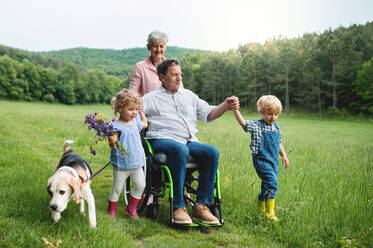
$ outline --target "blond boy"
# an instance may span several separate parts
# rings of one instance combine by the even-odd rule
[[[278,187],[278,168],[279,162],[278,157],[279,153],[282,157],[282,163],[285,164],[285,168],[288,168],[289,162],[285,151],[281,142],[281,137],[280,128],[276,122],[277,119],[282,109],[281,101],[276,97],[272,95],[266,95],[259,98],[257,102],[258,110],[262,118],[259,120],[244,120],[237,107],[232,110],[238,122],[246,132],[251,132],[251,141],[250,148],[252,151],[253,164],[257,173],[261,180],[261,190],[258,196],[258,205],[259,211],[266,213],[267,217],[275,221],[279,221],[274,212],[275,204],[275,199]]]

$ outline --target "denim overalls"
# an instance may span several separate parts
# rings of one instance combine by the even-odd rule
[[[259,121],[262,133],[262,138],[258,154],[253,155],[253,163],[257,173],[261,180],[261,191],[258,197],[259,200],[264,201],[271,198],[275,198],[277,192],[278,186],[278,170],[279,160],[278,160],[280,144],[281,140],[279,131],[267,131],[264,128],[266,124],[265,124],[263,120]],[[275,123],[274,124],[279,130],[279,126]]]

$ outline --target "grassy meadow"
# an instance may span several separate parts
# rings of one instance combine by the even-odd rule
[[[144,219],[136,221],[123,217],[124,202],[122,197],[118,206],[118,221],[111,220],[106,212],[108,195],[111,189],[112,171],[110,166],[93,179],[92,188],[96,203],[97,229],[89,228],[88,216],[80,216],[78,205],[71,201],[58,224],[50,219],[49,196],[46,190],[46,184],[62,154],[62,142],[67,139],[74,139],[73,150],[90,162],[94,173],[101,168],[109,159],[109,147],[105,144],[98,144],[95,158],[89,153],[89,145],[95,141],[94,131],[87,131],[87,126],[83,123],[85,115],[94,111],[103,112],[109,120],[113,114],[108,105],[69,106],[53,104],[0,101],[0,115],[2,124],[0,137],[0,247],[45,247],[43,238],[60,247],[286,247],[373,247],[373,122],[368,120],[362,121],[350,121],[281,115],[278,122],[282,129],[282,141],[290,161],[290,166],[287,170],[281,165],[279,171],[279,191],[277,197],[276,215],[280,218],[280,223],[273,223],[256,213],[256,199],[260,188],[259,181],[252,164],[249,148],[250,136],[239,127],[231,113],[226,114],[211,125],[199,123],[199,138],[202,142],[217,145],[221,155],[219,165],[225,226],[208,234],[197,230],[175,230],[168,227],[168,199],[162,199],[158,221]],[[246,119],[258,118],[257,114],[243,114]]]

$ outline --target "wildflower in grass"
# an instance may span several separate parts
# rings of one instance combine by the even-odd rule
[[[93,155],[96,155],[95,147],[98,142],[104,142],[105,139],[109,137],[114,135],[112,123],[107,121],[104,117],[104,113],[100,113],[94,112],[93,114],[89,114],[85,116],[85,119],[84,123],[89,125],[88,130],[94,129],[98,138],[91,146],[90,144],[90,150]],[[118,142],[116,144],[119,150],[125,154],[129,154],[122,145]],[[111,119],[115,121],[115,118]]]
[[[360,247],[360,246],[357,241],[357,240],[353,238],[343,237],[342,238],[342,239],[338,241],[340,243],[340,247],[344,248],[349,247]]]
[[[44,245],[48,247],[49,248],[58,248],[62,242],[61,240],[57,240],[56,243],[56,245],[54,245],[52,241],[50,241],[46,238],[42,237],[42,238]]]

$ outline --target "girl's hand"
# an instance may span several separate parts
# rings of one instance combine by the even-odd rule
[[[108,138],[109,142],[109,147],[110,145],[111,149],[116,149],[116,144],[118,141],[118,134],[116,131],[116,133]]]

